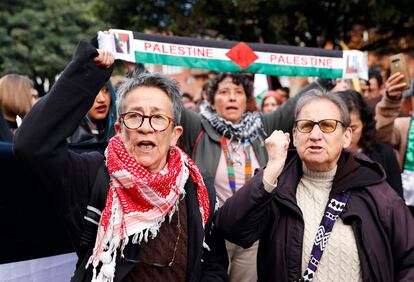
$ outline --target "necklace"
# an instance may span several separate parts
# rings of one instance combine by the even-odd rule
[[[230,155],[226,138],[222,137],[221,141],[221,145],[224,155],[226,159],[227,171],[229,181],[229,185],[233,195],[236,191],[236,185],[235,178],[234,165],[241,165],[241,158],[238,152],[239,147],[242,143],[239,141],[236,145],[230,144],[232,151],[232,156]],[[248,140],[243,143],[243,148],[245,160],[245,183],[251,179],[252,171],[251,165],[250,144]]]

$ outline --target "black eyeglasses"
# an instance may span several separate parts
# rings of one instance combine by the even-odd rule
[[[147,115],[143,115],[137,112],[129,112],[121,114],[119,120],[129,129],[136,129],[141,127],[145,119],[148,117],[151,128],[155,130],[156,131],[163,131],[167,129],[172,121],[173,121],[173,118],[167,116],[162,114]]]
[[[304,133],[310,133],[313,129],[315,125],[318,125],[320,129],[323,133],[331,133],[335,131],[339,122],[342,126],[345,126],[344,123],[338,120],[334,119],[327,119],[321,120],[316,122],[311,120],[301,119],[303,120],[296,120],[295,122],[295,126],[299,132]]]

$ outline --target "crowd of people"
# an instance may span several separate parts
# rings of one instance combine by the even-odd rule
[[[401,72],[383,78],[377,68],[370,69],[368,81],[337,80],[316,78],[295,94],[287,87],[277,87],[263,94],[259,104],[253,90],[252,77],[242,73],[218,72],[208,79],[199,94],[181,93],[178,82],[163,74],[152,73],[140,68],[125,77],[111,77],[115,59],[112,53],[81,41],[74,56],[48,94],[38,99],[32,81],[25,76],[10,73],[0,79],[0,141],[12,142],[15,156],[28,166],[50,196],[67,229],[78,258],[72,281],[230,281],[234,282],[273,281],[409,281],[414,279],[414,193],[414,91],[407,90]],[[105,152],[74,153],[67,145],[91,143],[105,144]],[[403,99],[411,102],[411,112],[403,114]]]

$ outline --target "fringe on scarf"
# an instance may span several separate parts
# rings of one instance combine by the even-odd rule
[[[97,241],[100,236],[102,236],[100,244],[95,246],[93,253],[97,256],[91,255],[86,266],[87,269],[91,263],[93,267],[93,273],[92,282],[112,282],[115,274],[116,260],[118,252],[124,257],[123,250],[130,240],[125,227],[125,221],[122,207],[116,192],[113,190],[108,193],[112,193],[112,201],[111,214],[106,231],[104,229],[100,224],[98,228]],[[141,230],[132,235],[132,244],[140,244],[144,240],[145,242],[156,237],[165,218],[164,217],[157,221],[150,223],[150,225],[142,228]],[[168,219],[171,223],[172,216],[178,209],[179,202],[185,195],[185,191],[184,187],[190,173],[185,158],[182,157],[182,171],[175,181],[179,187],[179,196],[173,207],[168,213]],[[123,238],[119,237],[114,231],[115,226],[120,226]],[[203,240],[203,246],[205,246],[209,249],[207,245]],[[202,220],[203,228],[206,226]],[[97,270],[100,265],[101,265],[99,272]],[[201,210],[202,214],[203,219],[203,210]],[[102,253],[98,251],[102,249]]]

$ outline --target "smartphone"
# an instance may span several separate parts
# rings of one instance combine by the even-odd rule
[[[404,81],[406,84],[406,90],[410,88],[410,77],[409,73],[408,66],[405,59],[404,54],[400,53],[389,57],[390,63],[391,75],[397,72],[403,73],[404,77]]]

